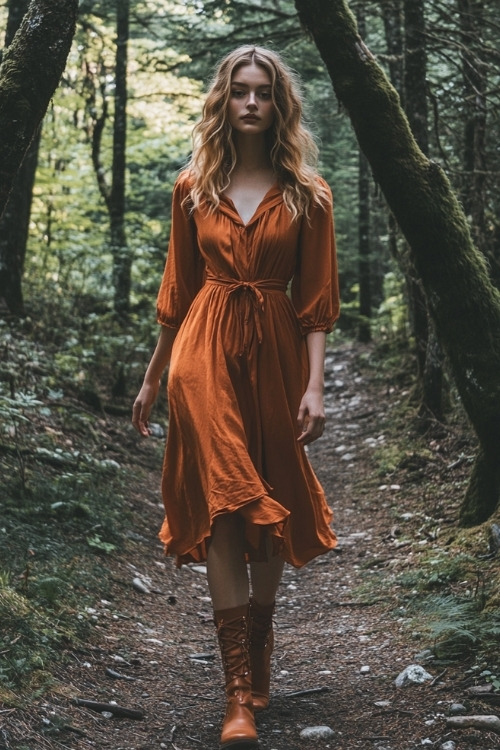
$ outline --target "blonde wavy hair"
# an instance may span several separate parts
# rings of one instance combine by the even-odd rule
[[[312,135],[303,123],[302,115],[303,109],[298,78],[276,52],[258,46],[244,45],[227,54],[218,65],[204,105],[201,119],[194,128],[192,156],[187,166],[192,182],[190,197],[193,210],[200,207],[205,201],[209,210],[215,210],[219,204],[219,197],[229,186],[231,173],[236,163],[236,152],[227,113],[232,77],[238,68],[254,63],[265,69],[271,79],[274,108],[274,121],[267,134],[271,162],[284,198],[284,202],[294,219],[302,214],[308,215],[309,208],[314,201],[324,204],[329,202],[329,193],[322,181],[318,180],[316,168],[317,148]]]

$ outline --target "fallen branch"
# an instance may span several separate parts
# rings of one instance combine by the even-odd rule
[[[99,713],[108,712],[116,716],[140,720],[144,719],[144,712],[140,709],[131,709],[119,706],[115,704],[107,703],[103,703],[91,700],[75,698],[71,701],[74,705],[90,709]]]
[[[385,601],[381,598],[371,599],[373,600],[359,601],[341,601],[331,602],[331,606],[338,607],[370,607],[383,601]]]
[[[374,736],[367,736],[363,737],[364,740],[371,741],[386,741],[391,739],[391,737],[382,735],[376,735]]]
[[[491,731],[500,734],[500,718],[494,715],[489,715],[485,716],[459,716],[449,717],[445,720],[448,727],[459,729],[470,728],[474,728],[482,730]]]
[[[306,695],[329,692],[330,688],[326,686],[321,687],[301,690],[293,692],[282,694],[281,698],[282,697],[287,698],[298,697]]]
[[[433,678],[433,679],[429,684],[429,686],[433,686],[438,682],[440,681],[442,677],[446,674],[447,670],[446,667],[443,671]]]
[[[105,674],[110,677],[114,679],[121,679],[129,681],[135,681],[137,678],[120,673],[110,668],[106,668],[105,670]]]

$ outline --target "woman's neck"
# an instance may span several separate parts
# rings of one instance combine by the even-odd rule
[[[264,137],[242,137],[240,133],[234,142],[236,151],[236,164],[234,170],[241,173],[252,173],[258,171],[269,171],[272,167],[268,146]]]

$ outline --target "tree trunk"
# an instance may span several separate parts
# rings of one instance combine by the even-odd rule
[[[9,46],[13,38],[19,27],[24,16],[27,11],[29,3],[29,0],[8,0],[7,6],[8,8],[8,16],[5,37],[5,47]]]
[[[111,246],[113,257],[114,305],[116,313],[127,318],[129,311],[132,261],[126,240],[125,227],[125,194],[126,148],[127,68],[127,53],[129,33],[129,0],[117,0],[117,38],[115,84],[115,103],[113,145],[112,184],[109,205],[110,216]]]
[[[359,254],[358,267],[359,291],[359,309],[360,319],[358,327],[358,341],[365,343],[371,341],[371,323],[370,325],[372,307],[371,292],[370,233],[370,171],[368,161],[360,150],[358,165],[358,203],[359,207],[358,218],[358,250]],[[364,14],[358,13],[358,25],[364,34]]]
[[[126,178],[127,105],[127,66],[129,31],[129,0],[115,0],[117,29],[115,63],[114,110],[113,131],[113,152],[110,178],[106,168],[101,159],[102,138],[108,119],[108,102],[106,96],[106,87],[103,77],[106,73],[105,64],[100,65],[100,71],[97,75],[87,68],[87,111],[91,124],[89,131],[92,147],[92,159],[98,187],[109,214],[110,226],[110,242],[113,266],[112,271],[112,279],[114,295],[114,308],[120,322],[127,323],[130,306],[131,275],[132,259],[127,244],[125,228]],[[97,94],[99,90],[102,99],[101,112],[98,115]],[[101,76],[101,80],[96,86],[96,78]]]
[[[404,104],[409,123],[418,145],[424,154],[428,155],[428,114],[426,85],[427,65],[427,58],[425,42],[425,21],[423,0],[404,0],[404,27],[405,45],[404,68]]]
[[[0,219],[0,309],[3,303],[11,314],[17,317],[25,315],[22,285],[31,211],[32,197],[38,158],[40,139],[40,130],[38,130],[29,146],[19,170],[15,178],[12,190],[4,211]]]
[[[79,0],[33,0],[12,42],[4,54],[0,70],[0,131],[2,135],[0,142],[0,215],[3,213],[17,173],[26,152],[39,126],[64,69],[74,33]]]
[[[471,481],[460,514],[462,523],[478,523],[489,517],[497,507],[500,493],[500,293],[491,283],[484,260],[474,247],[465,215],[441,168],[426,158],[415,141],[396,92],[357,33],[356,22],[344,0],[294,0],[302,23],[312,34],[329,72],[337,96],[349,114],[359,142],[372,167],[372,171],[410,246],[415,266],[422,282],[439,339],[448,356],[453,374],[465,408],[479,439],[481,448]]]
[[[403,79],[404,75],[403,58],[402,11],[402,0],[383,0],[381,3],[381,9],[383,20],[388,54],[389,58],[388,63],[391,82],[400,94],[403,90]]]
[[[30,145],[15,179],[11,194],[0,221],[0,305],[5,304],[10,313],[21,317],[24,313],[24,306],[22,288],[22,280],[28,235],[33,188],[37,164],[40,139],[40,129],[39,127]],[[5,48],[10,45],[28,8],[28,0],[8,0],[8,17],[5,41]]]
[[[464,136],[464,168],[465,174],[463,194],[462,198],[465,212],[470,218],[473,236],[479,248],[486,252],[485,244],[486,230],[485,213],[486,195],[486,133],[487,101],[486,97],[487,83],[486,66],[481,59],[482,29],[484,21],[483,4],[482,0],[457,0],[461,32],[461,50],[464,87],[464,105],[466,116]]]
[[[414,136],[422,152],[427,156],[429,152],[427,92],[427,55],[426,50],[424,0],[404,0],[405,37],[404,76],[404,98],[405,110]],[[419,389],[421,393],[419,416],[426,427],[429,417],[441,421],[443,417],[442,402],[442,363],[440,359],[441,349],[437,341],[432,321],[429,317],[427,301],[418,280],[414,280],[410,287],[413,293],[411,300],[414,307],[415,317],[419,319],[419,325],[415,328],[418,368]]]
[[[359,285],[359,306],[360,320],[358,330],[358,340],[365,343],[371,341],[371,327],[370,323],[372,307],[371,292],[370,234],[370,174],[368,161],[362,152],[360,152],[359,159],[358,193],[359,197],[358,239],[359,255],[358,271]]]

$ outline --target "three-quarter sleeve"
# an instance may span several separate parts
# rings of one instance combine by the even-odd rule
[[[292,281],[291,293],[294,306],[298,317],[301,330],[304,335],[314,331],[330,332],[340,313],[339,288],[333,213],[333,200],[326,182],[321,183],[326,187],[330,196],[330,201],[322,205],[316,202],[311,206],[308,218],[303,216],[299,239],[299,247],[296,272]]]
[[[186,174],[182,173],[178,178],[174,186],[172,201],[172,213],[170,237],[168,247],[167,259],[157,299],[157,319],[162,325],[173,328],[179,328],[192,302],[202,285],[204,273],[204,263],[198,248],[196,226],[185,200],[189,195],[190,187]]]

